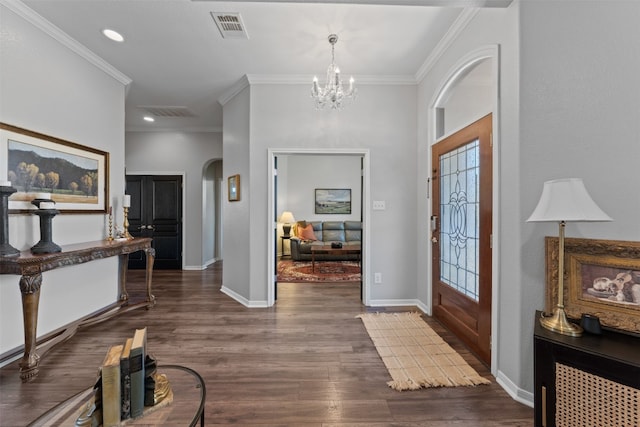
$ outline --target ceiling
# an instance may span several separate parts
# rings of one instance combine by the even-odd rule
[[[372,0],[305,2],[150,0],[23,0],[24,4],[94,53],[131,80],[126,99],[126,129],[130,131],[176,130],[181,131],[222,131],[222,108],[219,101],[245,74],[257,80],[299,83],[308,81],[310,90],[312,77],[317,74],[321,81],[332,58],[327,36],[333,32],[340,37],[335,49],[336,61],[344,75],[354,75],[359,91],[366,90],[367,85],[382,81],[415,83],[426,62],[458,19],[471,11],[464,6],[505,7],[512,0],[406,0],[394,1]],[[248,39],[223,38],[212,17],[211,12],[240,13]],[[124,42],[116,43],[103,36],[101,31],[106,28],[114,29],[126,37]],[[143,122],[143,116],[149,114],[149,107],[156,107],[156,120],[152,123]],[[299,96],[309,98],[309,90],[303,89]],[[308,108],[314,108],[310,98]]]

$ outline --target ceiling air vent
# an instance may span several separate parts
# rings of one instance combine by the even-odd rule
[[[223,38],[243,39],[247,39],[249,38],[244,26],[242,19],[239,13],[221,12],[210,12]]]
[[[186,107],[182,106],[139,106],[139,107],[155,117],[172,118],[197,117],[194,113]]]

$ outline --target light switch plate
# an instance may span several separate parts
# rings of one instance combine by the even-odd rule
[[[386,208],[385,201],[373,201],[373,210],[385,210]]]

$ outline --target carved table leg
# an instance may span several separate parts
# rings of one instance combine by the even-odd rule
[[[128,261],[129,255],[126,253],[119,255],[119,297],[120,301],[128,301],[129,297],[126,285],[126,281],[128,265]]]
[[[22,275],[19,284],[22,296],[22,302],[25,343],[24,355],[22,359],[19,363],[20,369],[20,376],[23,381],[28,381],[36,377],[38,373],[39,357],[36,352],[37,326],[40,289],[42,282],[42,275],[39,273],[32,275]]]
[[[147,298],[148,303],[149,301],[149,306],[155,305],[155,297],[152,293],[152,275],[155,258],[155,249],[151,247],[145,249],[146,257],[146,276]]]

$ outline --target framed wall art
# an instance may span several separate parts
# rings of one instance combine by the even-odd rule
[[[0,150],[2,154],[0,164],[0,178],[9,180],[17,191],[9,198],[9,210],[15,212],[28,211],[36,208],[29,202],[46,192],[56,204],[56,208],[62,213],[106,213],[109,190],[109,153],[79,144],[10,125],[0,122]]]
[[[567,316],[578,320],[585,313],[599,317],[603,326],[640,335],[640,242],[565,238],[565,258],[564,303]],[[545,237],[547,294],[546,311],[550,313],[557,303],[558,263],[558,237]]]
[[[228,201],[240,201],[240,174],[236,174],[228,177]]]
[[[351,214],[351,189],[315,189],[315,214]]]

